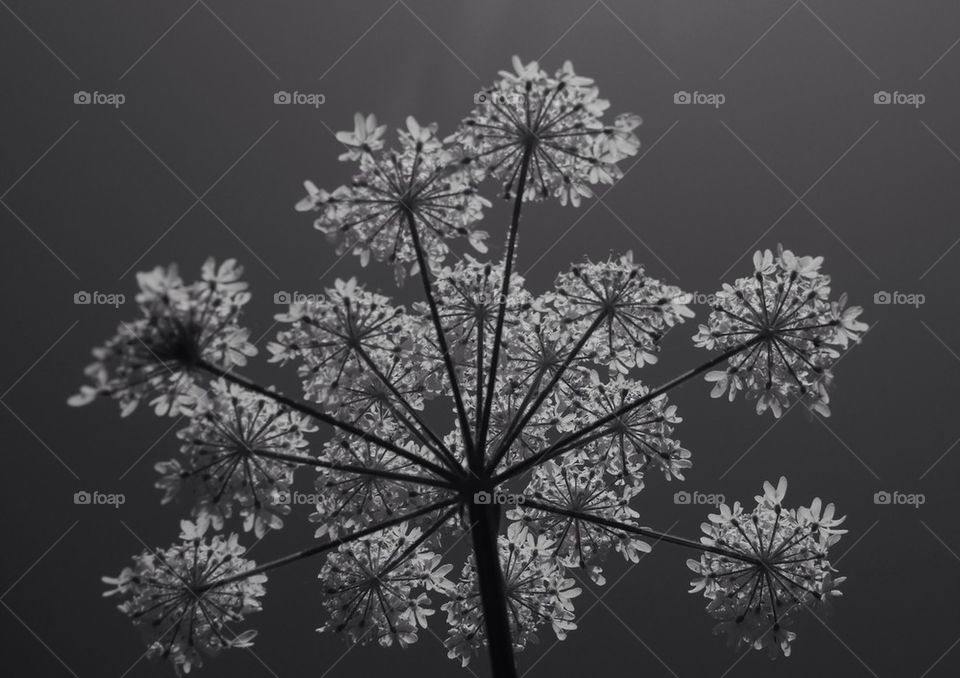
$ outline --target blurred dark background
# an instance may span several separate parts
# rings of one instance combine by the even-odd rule
[[[960,528],[956,519],[960,385],[960,320],[957,313],[960,195],[959,7],[955,1],[646,2],[573,0],[474,3],[428,0],[308,3],[210,0],[142,3],[0,1],[2,152],[0,172],[4,333],[0,375],[5,535],[0,573],[0,634],[9,675],[168,676],[170,667],[142,660],[139,634],[101,593],[100,575],[116,574],[143,545],[164,546],[176,537],[183,507],[160,507],[152,465],[175,454],[177,422],[142,412],[121,421],[112,403],[68,410],[93,346],[135,313],[133,272],[176,261],[189,279],[208,255],[239,258],[255,293],[246,319],[263,346],[273,333],[274,293],[313,290],[354,274],[407,302],[417,298],[415,284],[395,292],[390,272],[375,264],[362,272],[355,257],[339,258],[294,206],[306,177],[330,189],[350,178],[332,131],[351,128],[354,111],[374,112],[393,129],[409,114],[449,132],[514,53],[554,69],[567,59],[598,82],[613,110],[641,113],[643,154],[618,186],[578,209],[542,204],[527,208],[520,241],[519,270],[541,291],[571,260],[632,249],[651,274],[705,295],[749,269],[752,249],[783,244],[798,253],[824,255],[836,289],[864,307],[873,331],[838,365],[832,419],[816,421],[798,406],[779,421],[754,415],[751,404],[710,401],[707,384],[693,383],[674,394],[685,420],[678,434],[695,455],[685,485],[651,477],[638,505],[645,523],[694,537],[710,507],[674,504],[674,492],[683,489],[750,501],[765,479],[788,476],[793,506],[821,495],[849,516],[838,569],[849,577],[834,617],[800,619],[793,657],[772,664],[761,652],[740,657],[713,635],[702,597],[687,595],[686,554],[662,545],[632,569],[610,560],[607,586],[578,598],[579,630],[557,645],[549,635],[518,658],[527,676],[635,673],[647,676],[954,676],[960,669]],[[429,632],[409,651],[349,647],[341,638],[314,632],[323,623],[316,563],[302,563],[272,576],[264,611],[248,623],[261,631],[254,652],[230,651],[201,669],[204,676],[348,676],[388,669],[403,675],[464,675]],[[660,362],[639,376],[656,384],[703,359],[690,343],[694,322],[667,336]],[[303,514],[253,548],[252,558],[268,560],[312,539]],[[74,505],[77,490],[125,493],[122,508]],[[323,106],[274,105],[275,91],[323,93]],[[127,294],[124,306],[74,305],[78,291]],[[673,104],[677,91],[724,94],[721,107]],[[486,216],[493,246],[501,245],[509,207],[499,203]],[[296,380],[256,360],[249,373],[293,391]],[[73,104],[77,91],[125,95],[122,106]],[[876,92],[924,94],[922,106],[876,105]],[[875,504],[878,491],[923,494],[923,506]],[[873,303],[881,291],[925,295],[922,306]],[[479,677],[489,673],[483,660],[470,667]],[[446,634],[439,613],[433,631]]]

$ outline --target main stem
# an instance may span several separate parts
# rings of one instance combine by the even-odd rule
[[[478,504],[472,501],[468,504],[474,555],[492,673],[497,678],[517,678],[507,605],[506,588],[499,555],[498,539],[499,525],[499,507],[491,504]]]

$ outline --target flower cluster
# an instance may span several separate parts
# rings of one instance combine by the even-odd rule
[[[767,482],[755,508],[747,513],[737,501],[732,507],[721,505],[719,514],[709,515],[709,523],[703,524],[702,543],[728,553],[706,552],[697,560],[688,560],[688,566],[699,576],[692,581],[691,593],[702,591],[709,602],[707,611],[721,622],[714,628],[717,634],[725,633],[733,644],[768,650],[773,658],[780,652],[788,657],[796,634],[790,628],[794,618],[802,613],[805,607],[827,608],[831,599],[841,595],[838,587],[846,578],[836,577],[828,559],[828,551],[846,531],[838,527],[845,518],[836,516],[833,503],[825,506],[816,498],[809,507],[790,509],[781,506],[787,487],[786,479],[782,477],[776,487]]]
[[[753,259],[755,271],[752,276],[739,279],[719,291],[706,325],[701,325],[694,339],[698,346],[709,349],[727,350],[751,341],[750,349],[731,357],[727,369],[708,372],[706,380],[715,384],[711,396],[720,397],[727,393],[731,402],[739,391],[757,400],[757,413],[770,409],[777,418],[789,406],[791,397],[799,398],[813,410],[829,417],[829,398],[827,388],[832,379],[831,368],[851,342],[856,342],[869,327],[858,319],[862,312],[862,307],[846,307],[846,295],[830,301],[830,278],[820,272],[822,257],[798,256],[780,247],[775,255],[769,250],[756,252]]]
[[[389,377],[392,384],[402,393],[413,400],[415,407],[422,407],[415,383],[418,378],[400,360],[414,330],[402,307],[393,305],[387,297],[367,290],[353,279],[347,281],[339,280],[324,295],[291,304],[287,312],[276,316],[277,320],[289,324],[289,329],[282,330],[268,348],[272,355],[271,362],[285,363],[292,360],[300,361],[298,369],[307,396],[340,414],[353,418],[361,416],[390,396],[377,372]]]
[[[240,280],[243,269],[231,258],[217,266],[212,257],[203,264],[201,280],[188,285],[179,277],[176,266],[138,273],[137,278],[140,290],[136,298],[143,317],[128,323],[122,323],[115,336],[92,352],[96,360],[86,368],[86,373],[92,382],[69,400],[69,404],[76,406],[88,404],[98,396],[108,396],[119,400],[123,417],[129,415],[143,399],[152,397],[151,404],[158,415],[188,413],[198,405],[203,393],[195,378],[194,369],[200,362],[207,362],[223,369],[244,365],[257,351],[249,340],[249,332],[237,324],[241,309],[250,299],[246,283]]]
[[[423,471],[412,461],[369,441],[355,436],[339,435],[324,444],[317,462],[322,465],[315,481],[316,499],[313,512],[308,518],[317,525],[315,534],[318,539],[325,536],[333,538],[385,521],[401,512],[414,510],[448,497],[449,493],[439,488],[404,479],[422,476],[433,477]],[[378,432],[386,439],[405,442],[407,435],[394,420],[386,418],[375,419],[371,414],[362,419],[365,429]],[[404,448],[416,451],[421,458],[430,458],[429,450],[418,450],[415,445],[407,443]]]
[[[596,352],[598,361],[607,363],[611,370],[626,373],[632,368],[655,362],[658,342],[669,329],[694,315],[688,306],[692,297],[677,288],[645,275],[642,266],[634,263],[632,251],[623,256],[602,262],[588,262],[573,266],[570,272],[559,276],[556,285],[556,305],[574,336],[582,336],[596,321],[601,323],[590,336],[585,348]]]
[[[208,516],[216,529],[222,529],[224,522],[236,510],[243,519],[245,531],[254,530],[256,537],[262,537],[268,528],[277,529],[283,526],[281,516],[290,512],[289,497],[296,462],[290,459],[302,458],[302,452],[307,444],[303,434],[317,430],[305,417],[279,405],[274,401],[222,380],[212,382],[201,413],[195,415],[188,426],[177,433],[183,444],[181,448],[182,458],[159,463],[154,467],[161,475],[156,487],[165,490],[164,504],[181,495],[189,495],[194,503],[193,514]]]
[[[599,428],[595,439],[581,446],[570,455],[580,457],[580,462],[603,469],[616,479],[627,499],[642,489],[644,473],[649,467],[661,471],[667,480],[674,478],[683,480],[683,470],[691,467],[690,452],[672,437],[674,426],[682,421],[675,405],[669,405],[664,394],[614,417],[610,422]],[[649,391],[643,384],[618,376],[604,384],[595,378],[571,405],[572,416],[564,420],[565,427],[575,428],[618,413],[628,404],[646,399]]]
[[[491,652],[497,671],[546,629],[562,640],[576,626],[577,568],[601,586],[605,559],[614,553],[635,564],[658,540],[699,549],[703,555],[689,563],[710,613],[734,642],[789,655],[796,611],[840,595],[827,553],[843,532],[832,504],[790,509],[781,506],[787,482],[766,485],[753,511],[722,505],[704,526],[700,543],[642,526],[632,504],[653,471],[680,481],[693,461],[675,435],[681,418],[669,390],[705,373],[716,397],[742,392],[778,417],[795,397],[827,415],[827,387],[840,353],[866,331],[858,308],[832,299],[821,258],[798,257],[787,250],[757,252],[753,274],[721,289],[694,343],[721,354],[654,389],[635,376],[639,369],[656,362],[666,333],[692,316],[690,294],[647,275],[631,254],[584,261],[559,274],[550,289],[535,294],[512,269],[523,202],[552,198],[578,205],[595,184],[612,183],[622,175],[616,163],[638,152],[635,115],[601,121],[609,103],[568,63],[552,75],[516,59],[450,139],[408,117],[396,150],[383,150],[385,128],[372,116],[357,115],[353,131],[339,133],[344,159],[360,167],[352,182],[329,193],[310,183],[297,209],[315,214],[315,225],[346,250],[392,265],[398,282],[419,272],[425,300],[403,306],[352,278],[338,281],[319,295],[296,299],[275,319],[283,325],[268,349],[271,363],[295,364],[304,398],[292,398],[237,373],[256,352],[238,318],[250,295],[234,260],[205,262],[199,282],[185,284],[174,267],[138,274],[140,316],[94,352],[89,384],[68,402],[81,406],[102,395],[117,399],[125,416],[146,398],[157,414],[188,415],[178,458],[157,465],[164,503],[186,498],[195,522],[183,521],[181,542],[163,551],[143,553],[116,578],[106,578],[127,614],[150,636],[150,654],[172,658],[178,672],[200,665],[202,652],[249,645],[253,632],[235,635],[230,627],[258,608],[267,570],[322,554],[323,630],[341,633],[353,643],[409,646],[439,608],[446,613],[448,656],[466,665],[484,644],[503,642]],[[207,534],[236,521],[259,538],[284,524],[298,466],[315,468],[310,516],[318,543],[257,568],[233,534]],[[489,204],[476,187],[489,174],[515,202],[504,261],[485,262],[466,256],[444,265],[449,240],[462,235],[482,253],[486,235],[474,227]],[[456,576],[443,558],[468,535],[475,549]],[[305,436],[322,423],[333,431],[312,451]],[[502,579],[507,613],[482,586]]]
[[[511,634],[515,648],[520,649],[537,640],[536,630],[547,624],[561,641],[568,632],[575,629],[573,600],[582,592],[573,579],[565,578],[563,568],[554,554],[554,542],[544,535],[536,535],[519,523],[512,523],[506,533],[498,538],[499,553],[504,579]],[[445,643],[450,658],[459,660],[464,667],[482,647],[486,636],[475,567],[472,561],[467,563],[459,580],[451,594],[453,599],[443,605],[450,631]]]
[[[602,117],[610,103],[598,97],[599,91],[592,79],[577,75],[568,61],[552,77],[535,62],[525,64],[517,57],[513,57],[514,72],[502,71],[500,80],[480,94],[482,101],[449,140],[461,144],[475,163],[502,183],[505,197],[512,198],[516,192],[525,156],[529,156],[529,179],[525,183],[524,201],[557,197],[563,205],[570,203],[578,207],[582,198],[592,196],[589,185],[613,183],[623,175],[616,163],[637,153],[639,142],[633,132],[641,123],[640,117],[623,113],[611,123],[604,123]]]
[[[399,526],[382,531],[374,538],[359,540],[343,546],[329,556],[320,572],[325,597],[323,604],[331,618],[318,630],[344,633],[354,644],[376,639],[385,648],[395,643],[403,647],[417,641],[417,629],[427,628],[429,616],[435,614],[428,593],[433,592],[444,593],[454,585],[445,577],[454,567],[441,563],[441,557],[425,549],[426,535],[418,528]]]
[[[550,511],[521,506],[508,513],[508,518],[530,528],[535,533],[546,535],[554,544],[554,551],[563,567],[587,568],[591,579],[598,585],[605,583],[600,563],[612,548],[630,562],[638,562],[640,554],[651,551],[650,545],[630,533],[595,522],[596,518],[616,522],[622,525],[636,525],[637,512],[629,507],[628,499],[610,487],[603,477],[603,470],[588,464],[546,462],[535,470],[532,481],[526,489],[525,496],[565,511],[587,513],[592,519],[583,519]]]
[[[180,542],[164,550],[148,551],[133,558],[134,565],[123,570],[117,578],[104,577],[102,581],[112,587],[104,596],[117,595],[123,599],[118,607],[144,631],[149,643],[148,655],[170,658],[179,675],[203,664],[201,652],[212,654],[226,648],[249,647],[257,632],[251,630],[237,633],[230,626],[243,621],[246,615],[261,610],[260,599],[265,593],[264,583],[268,578],[263,574],[243,575],[254,569],[256,563],[243,557],[245,549],[237,543],[237,536],[205,535],[211,523],[202,517],[195,522],[182,521]]]
[[[478,251],[484,252],[487,234],[473,228],[490,202],[477,193],[470,165],[459,162],[458,149],[446,146],[436,135],[437,125],[420,126],[412,116],[407,118],[405,129],[398,130],[399,148],[376,155],[382,144],[383,127],[377,126],[375,117],[357,114],[353,133],[341,132],[337,136],[349,149],[340,159],[359,162],[358,173],[349,185],[340,186],[331,193],[318,189],[312,182],[306,182],[308,195],[296,205],[298,210],[318,212],[315,227],[337,243],[338,253],[353,251],[365,267],[371,256],[394,266],[399,285],[408,271],[416,272],[420,256],[433,263],[442,262],[447,250],[445,240],[464,235]]]

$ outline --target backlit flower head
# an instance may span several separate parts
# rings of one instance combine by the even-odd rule
[[[633,131],[641,122],[639,117],[631,114],[620,115],[612,123],[601,120],[610,103],[599,98],[599,91],[591,79],[576,75],[569,60],[552,77],[535,62],[524,64],[516,55],[513,59],[514,72],[502,71],[500,80],[476,96],[478,105],[450,139],[462,144],[475,163],[502,183],[504,196],[510,198],[515,193],[525,152],[530,157],[524,201],[558,197],[562,204],[579,205],[582,197],[593,195],[589,185],[611,184],[623,175],[616,162],[636,154],[640,144]]]
[[[781,247],[776,254],[768,250],[754,254],[754,274],[726,285],[718,292],[709,318],[694,337],[697,346],[713,350],[726,350],[748,341],[755,341],[751,347],[730,359],[727,369],[708,372],[705,379],[714,384],[712,397],[728,395],[731,402],[739,391],[757,400],[757,413],[771,410],[776,418],[790,405],[791,398],[799,398],[813,410],[829,417],[828,387],[832,379],[831,368],[851,342],[856,342],[869,327],[858,319],[863,308],[846,306],[846,295],[830,301],[830,278],[819,271],[823,257],[799,257]]]
[[[337,243],[338,253],[354,250],[365,266],[371,256],[394,266],[399,285],[408,273],[417,271],[417,255],[411,230],[415,228],[428,262],[438,263],[446,257],[447,239],[463,236],[479,251],[484,252],[486,233],[474,229],[474,223],[482,218],[482,210],[491,203],[477,193],[470,168],[459,161],[456,150],[448,148],[436,135],[436,125],[422,126],[412,117],[407,118],[406,127],[398,132],[399,148],[379,153],[381,129],[371,116],[365,119],[358,115],[356,128],[353,133],[340,133],[337,138],[348,145],[349,151],[340,158],[357,161],[360,167],[351,184],[342,186],[329,193],[318,189],[312,182],[306,182],[308,195],[296,205],[298,210],[318,212],[315,227]]]
[[[103,581],[112,587],[104,596],[118,595],[122,600],[118,607],[144,631],[149,643],[148,656],[166,658],[173,662],[178,675],[202,665],[202,654],[213,654],[225,648],[249,647],[257,632],[250,630],[238,633],[232,627],[244,620],[245,616],[261,609],[259,599],[266,593],[263,585],[267,578],[265,574],[252,574],[224,584],[216,583],[252,570],[256,564],[243,556],[245,549],[238,544],[236,535],[206,537],[209,521],[201,519],[194,523],[182,521],[181,541],[165,550],[147,551],[133,558],[134,565],[123,570],[117,578],[104,577]]]
[[[194,408],[202,396],[202,390],[195,381],[193,369],[199,361],[204,361],[224,369],[245,364],[257,351],[249,341],[249,331],[237,325],[242,307],[251,299],[246,283],[240,280],[243,269],[231,258],[217,266],[212,257],[203,264],[201,279],[189,285],[184,283],[173,266],[136,274],[140,290],[136,299],[143,317],[120,325],[115,336],[92,352],[96,360],[85,371],[93,384],[82,386],[80,393],[70,398],[69,405],[86,405],[98,396],[107,396],[119,400],[123,416],[130,414],[144,398],[149,398],[157,414],[175,415]]]
[[[427,627],[428,617],[436,613],[432,606],[428,591],[442,591],[453,585],[445,578],[452,566],[440,564],[440,558],[426,548],[421,529],[398,526],[386,530],[373,537],[346,544],[328,556],[319,576],[323,583],[323,604],[331,618],[318,631],[332,631],[346,634],[353,644],[376,640],[385,647],[397,644],[404,648],[418,639],[418,630]]]
[[[357,414],[367,409],[376,396],[368,393],[371,384],[376,386],[377,380],[364,379],[362,375],[371,373],[371,363],[388,370],[393,356],[401,351],[406,338],[403,319],[404,308],[392,304],[389,298],[366,289],[353,278],[347,281],[339,280],[322,294],[304,301],[292,303],[288,311],[277,316],[278,320],[289,324],[268,347],[272,362],[300,361],[298,372],[302,379],[304,391],[316,401]]]
[[[157,465],[165,503],[183,499],[194,520],[182,522],[181,542],[163,551],[143,553],[116,578],[105,579],[122,599],[121,608],[148,632],[151,655],[168,656],[182,673],[200,664],[202,652],[249,645],[253,632],[234,635],[233,625],[258,608],[266,572],[312,558],[323,615],[320,630],[340,633],[349,643],[407,647],[445,617],[447,654],[464,665],[488,645],[494,675],[514,675],[513,654],[548,633],[562,641],[577,626],[574,605],[582,583],[602,585],[606,560],[614,553],[635,564],[655,543],[678,545],[703,554],[688,564],[718,626],[733,642],[788,655],[798,609],[825,605],[840,592],[827,553],[845,531],[834,506],[816,499],[805,508],[783,508],[787,482],[765,483],[753,509],[720,504],[697,541],[641,524],[637,497],[653,475],[682,481],[693,456],[676,438],[681,419],[671,390],[705,374],[716,396],[742,391],[778,416],[796,395],[825,414],[832,366],[867,329],[843,297],[832,301],[821,259],[767,251],[754,256],[754,274],[724,287],[694,340],[719,354],[648,385],[637,378],[637,370],[657,361],[667,333],[692,315],[690,294],[648,275],[630,253],[575,264],[535,293],[515,270],[524,203],[554,197],[577,206],[596,184],[611,184],[622,175],[617,163],[638,153],[635,115],[603,121],[607,108],[592,80],[576,74],[568,61],[554,74],[515,58],[513,69],[476,97],[476,109],[448,140],[409,117],[394,150],[384,150],[385,127],[358,113],[352,130],[335,135],[346,151],[339,158],[359,166],[351,183],[328,192],[307,181],[307,196],[297,204],[345,252],[391,264],[398,284],[416,272],[422,293],[402,304],[352,277],[293,299],[275,318],[281,329],[268,347],[271,363],[294,364],[303,394],[289,395],[239,370],[255,352],[238,318],[250,296],[234,261],[204,263],[200,282],[185,284],[173,266],[138,275],[141,316],[96,350],[88,384],[69,403],[81,406],[100,394],[118,399],[125,415],[146,398],[158,413],[190,416],[179,435],[181,455]],[[486,234],[474,229],[488,203],[476,190],[486,176],[495,177],[514,201],[502,260],[488,262],[465,256],[445,262],[450,239],[462,236],[483,253]],[[256,567],[231,531],[241,527],[261,538],[297,508],[312,523],[314,541]],[[323,438],[310,450],[306,434],[323,425]],[[307,471],[313,490],[298,492]]]
[[[574,335],[579,337],[602,314],[602,321],[590,337],[586,349],[596,351],[598,361],[607,364],[611,370],[624,373],[632,368],[655,362],[660,340],[669,329],[694,315],[689,308],[690,296],[676,287],[646,276],[641,265],[633,263],[632,251],[623,256],[599,262],[590,261],[571,267],[570,271],[559,276],[556,283],[557,305]]]
[[[699,577],[692,582],[691,592],[701,592],[710,601],[706,610],[720,622],[715,628],[716,633],[725,633],[732,644],[768,650],[772,658],[780,653],[788,657],[796,634],[791,629],[794,619],[804,613],[804,607],[828,608],[830,599],[841,595],[838,587],[845,579],[837,576],[828,559],[830,549],[845,531],[837,528],[844,518],[835,518],[832,504],[821,514],[821,501],[817,498],[811,506],[794,510],[783,507],[781,503],[787,488],[786,478],[781,478],[777,486],[767,482],[754,510],[746,512],[737,501],[732,507],[722,504],[703,526],[702,543],[710,547],[719,547],[741,557],[706,552],[697,560],[689,560],[688,565]]]
[[[580,456],[590,466],[603,469],[615,478],[628,497],[642,489],[644,475],[648,469],[659,470],[667,480],[674,478],[684,480],[683,471],[691,467],[690,454],[673,436],[674,427],[682,421],[675,405],[668,404],[666,395],[661,395],[616,417],[598,429],[596,439],[578,448],[574,454]],[[650,391],[643,384],[619,376],[607,382],[602,382],[597,378],[569,405],[573,419],[565,420],[565,425],[574,427],[588,423],[617,412],[626,404],[643,398]]]
[[[435,477],[418,468],[415,463],[360,437],[341,434],[328,441],[317,456],[325,466],[320,467],[315,481],[316,499],[310,521],[317,524],[315,536],[336,538],[346,533],[375,524],[405,511],[410,511],[450,495],[444,491],[432,486],[407,481],[402,478],[386,477],[377,473]],[[365,429],[386,439],[401,443],[422,458],[431,459],[431,454],[426,448],[420,449],[406,439],[411,435],[392,418],[367,414],[359,421]]]
[[[650,545],[631,534],[592,522],[520,505],[507,514],[510,520],[519,521],[534,533],[543,534],[554,543],[554,550],[565,567],[588,568],[591,579],[599,585],[605,582],[600,564],[612,548],[628,560],[637,563],[640,554],[650,552]],[[605,478],[602,468],[592,465],[548,462],[537,468],[523,496],[569,511],[582,512],[604,519],[635,526],[638,513],[628,506],[628,499]]]
[[[544,535],[538,536],[519,523],[511,523],[506,535],[499,536],[498,544],[506,591],[507,604],[513,642],[516,649],[521,649],[538,640],[537,631],[548,626],[560,641],[564,639],[569,631],[576,629],[573,600],[582,592],[573,579],[565,577],[563,568],[554,554],[554,543]],[[459,660],[464,667],[482,647],[486,636],[474,564],[469,561],[452,593],[452,600],[444,605],[450,629],[446,644],[449,658]]]
[[[164,504],[183,494],[193,501],[195,514],[208,516],[216,529],[222,529],[225,520],[236,512],[243,518],[244,530],[253,530],[258,538],[269,528],[278,530],[283,524],[281,517],[290,511],[288,498],[295,465],[282,456],[302,456],[306,443],[303,433],[315,431],[315,427],[300,414],[278,406],[276,402],[218,379],[212,383],[202,412],[195,415],[189,425],[177,433],[182,442],[182,458],[159,463],[154,467],[163,475],[156,485],[165,491]]]

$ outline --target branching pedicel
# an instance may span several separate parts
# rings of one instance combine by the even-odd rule
[[[232,628],[259,608],[267,572],[318,555],[319,596],[329,616],[321,628],[385,645],[414,643],[439,609],[446,618],[448,655],[466,665],[486,644],[496,676],[515,676],[514,654],[547,628],[562,639],[576,627],[575,605],[584,572],[596,586],[605,583],[601,563],[612,551],[633,562],[661,541],[700,552],[689,564],[719,626],[734,642],[789,655],[796,613],[840,594],[827,553],[843,532],[832,504],[789,509],[782,505],[787,481],[766,485],[753,510],[721,505],[698,542],[645,527],[630,504],[651,469],[680,480],[692,457],[674,436],[682,420],[667,393],[701,374],[714,385],[713,397],[741,392],[777,417],[795,397],[826,417],[831,366],[867,328],[842,296],[834,302],[819,258],[799,257],[786,250],[757,252],[752,274],[722,288],[694,339],[714,356],[655,389],[635,378],[636,369],[654,361],[667,331],[691,317],[690,295],[648,276],[628,255],[573,265],[548,292],[533,294],[513,270],[522,206],[551,197],[578,205],[598,183],[612,183],[622,174],[616,163],[637,153],[637,116],[602,121],[609,102],[567,63],[554,76],[517,59],[449,139],[409,118],[395,150],[383,150],[384,127],[358,114],[353,132],[338,133],[346,160],[360,165],[352,183],[327,193],[310,183],[298,209],[316,214],[316,226],[341,248],[394,266],[399,284],[409,275],[419,277],[425,300],[406,309],[353,280],[339,280],[324,296],[293,304],[276,318],[287,325],[269,347],[272,362],[296,364],[304,399],[285,396],[237,373],[255,352],[238,317],[249,296],[235,261],[204,264],[200,281],[187,285],[172,267],[139,274],[141,319],[123,324],[86,371],[92,382],[70,401],[77,406],[104,395],[119,400],[124,416],[146,399],[159,415],[189,415],[179,458],[157,465],[164,503],[178,497],[192,503],[192,521],[183,521],[180,542],[165,550],[147,551],[110,583],[124,611],[147,632],[151,654],[170,658],[179,672],[200,665],[202,654],[250,644],[253,634]],[[295,473],[305,465],[316,471],[316,545],[259,566],[244,557],[236,535],[219,533],[233,519],[257,536],[282,526]],[[474,228],[489,203],[477,190],[485,177],[493,177],[514,206],[503,262],[485,263],[466,256],[444,265],[449,240],[462,236],[484,253],[486,234]],[[451,547],[468,535],[473,554],[459,568],[448,562]],[[308,437],[322,424],[333,434],[308,450]]]

